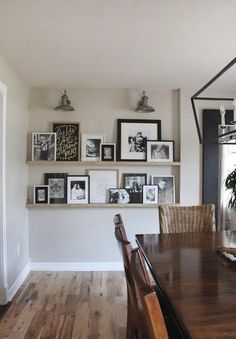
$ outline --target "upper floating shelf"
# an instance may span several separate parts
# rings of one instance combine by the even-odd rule
[[[27,165],[34,166],[41,166],[62,165],[66,166],[70,165],[87,166],[105,166],[103,167],[112,166],[154,166],[152,167],[161,166],[180,166],[180,162],[156,162],[136,161],[118,161],[114,162],[94,161],[53,161],[41,160],[39,161],[26,161]]]

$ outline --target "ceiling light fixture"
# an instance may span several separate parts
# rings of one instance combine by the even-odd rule
[[[66,90],[64,90],[64,94],[61,97],[61,104],[59,106],[55,107],[55,110],[66,111],[74,111],[74,110],[73,106],[72,106],[67,94],[66,95]]]
[[[138,103],[137,108],[134,110],[137,112],[148,113],[153,112],[156,110],[152,107],[150,105],[149,107],[147,102],[148,100],[148,96],[147,98],[146,94],[144,90],[142,93],[141,99]]]

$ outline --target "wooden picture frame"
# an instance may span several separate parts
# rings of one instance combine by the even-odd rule
[[[89,176],[87,175],[68,175],[67,178],[67,203],[70,204],[88,204],[89,202]]]
[[[44,176],[44,183],[45,185],[49,185],[49,199],[51,204],[57,204],[61,203],[62,204],[67,203],[67,173],[45,173]]]
[[[79,161],[79,156],[80,146],[79,131],[80,127],[79,123],[63,122],[56,122],[54,123],[53,124],[53,132],[56,133],[57,139],[56,146],[57,144],[56,151],[56,160],[59,161]]]
[[[33,132],[32,135],[32,161],[55,161],[56,159],[56,133],[48,132]]]
[[[34,186],[33,197],[33,203],[36,204],[49,204],[49,185],[36,185]]]
[[[172,175],[151,175],[151,184],[154,185],[158,185],[158,203],[161,204],[174,204],[175,202],[175,177]]]
[[[116,159],[116,144],[114,143],[101,143],[100,148],[100,161],[110,161],[114,162]]]
[[[84,161],[100,161],[100,144],[104,142],[105,142],[105,135],[101,133],[82,133],[81,138],[81,160]]]
[[[143,204],[157,204],[158,202],[158,185],[143,185]]]
[[[163,140],[159,141],[153,140],[148,140],[147,143],[147,162],[166,162],[166,163],[175,161],[174,160],[174,141],[172,140]]]

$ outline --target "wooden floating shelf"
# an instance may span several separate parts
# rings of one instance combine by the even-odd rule
[[[104,204],[100,203],[82,204],[35,204],[30,203],[26,204],[26,207],[30,209],[39,209],[44,208],[48,209],[63,208],[70,208],[68,209],[75,208],[156,208],[160,205],[158,204],[131,204],[133,203],[127,204]]]
[[[122,161],[112,162],[92,161],[49,161],[43,160],[45,161],[26,161],[27,165],[34,166],[41,166],[62,165],[67,166],[71,165],[84,166],[91,166],[89,167],[98,166],[104,167],[123,166],[151,166],[155,167],[160,166],[180,166],[180,162],[161,162],[131,161]]]

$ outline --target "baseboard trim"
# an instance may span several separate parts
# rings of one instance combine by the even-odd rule
[[[24,268],[18,276],[15,281],[9,289],[8,292],[8,301],[11,301],[18,290],[30,272],[30,261],[28,261],[28,262]]]
[[[123,264],[119,262],[31,262],[31,266],[30,267],[31,271],[123,271]]]

